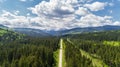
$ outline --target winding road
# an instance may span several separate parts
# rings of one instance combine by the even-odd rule
[[[60,45],[59,56],[59,62],[58,67],[62,67],[62,53],[63,49],[62,44],[63,40],[61,38],[60,41]]]

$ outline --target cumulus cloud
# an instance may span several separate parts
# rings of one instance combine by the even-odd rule
[[[75,11],[75,14],[79,15],[82,16],[80,15],[85,15],[89,14],[89,10],[88,12],[87,8],[81,7],[79,7],[79,9]]]
[[[87,15],[80,18],[81,19],[76,20],[76,23],[75,23],[71,26],[76,27],[74,26],[79,27],[94,27],[106,25],[112,24],[111,18],[113,17],[109,16],[102,16],[104,17],[93,15],[95,14],[87,14]]]
[[[114,22],[112,21],[112,17],[110,16],[104,15],[106,16],[99,16],[92,13],[92,11],[97,11],[102,10],[106,7],[104,6],[108,6],[108,4],[107,3],[97,2],[91,2],[94,0],[52,0],[48,1],[43,1],[33,7],[30,7],[28,8],[32,13],[36,15],[37,16],[32,17],[30,13],[25,14],[28,16],[22,16],[18,14],[21,12],[17,11],[16,11],[13,13],[7,11],[3,11],[2,15],[0,17],[0,24],[2,24],[6,25],[10,27],[20,27],[35,28],[43,30],[54,30],[69,29],[79,27],[91,27],[107,25],[114,24],[114,25],[120,23],[118,22]]]
[[[112,22],[110,17],[108,16],[100,17],[102,16],[97,16],[91,13],[91,12],[92,11],[99,11],[100,10],[104,9],[105,6],[107,6],[107,3],[98,2],[94,2],[90,4],[87,4],[93,0],[50,0],[49,2],[43,1],[34,7],[28,8],[28,9],[32,11],[32,13],[37,15],[38,17],[31,21],[37,22],[41,22],[39,24],[42,26],[46,27],[46,29],[54,29],[58,30],[63,28],[64,30],[65,28],[68,29],[78,27],[82,27],[97,26],[101,26],[105,24],[108,24]],[[82,4],[85,3],[85,5]],[[90,12],[88,9],[90,9]]]
[[[43,1],[34,7],[30,8],[27,9],[33,10],[32,11],[33,13],[39,16],[43,15],[41,16],[46,17],[64,17],[65,15],[65,18],[67,14],[68,15],[73,14],[75,10],[72,5],[72,4],[76,4],[77,2],[77,0],[65,0],[67,1],[63,0],[50,0],[49,2]]]
[[[86,7],[92,11],[97,11],[102,10],[106,7],[104,6],[107,6],[107,3],[97,2],[95,2],[91,4],[85,4],[84,7]]]
[[[22,27],[30,25],[28,24],[29,20],[28,21],[27,17],[23,16],[18,16],[15,14],[13,14],[4,10],[1,16],[0,17],[0,24],[6,25],[12,27]]]
[[[115,25],[120,26],[120,22],[118,21],[116,21],[112,24]]]

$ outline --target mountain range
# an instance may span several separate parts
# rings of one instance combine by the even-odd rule
[[[107,25],[105,26],[93,27],[79,28],[75,28],[67,30],[64,30],[60,32],[64,35],[67,34],[77,34],[87,32],[98,32],[105,31],[116,30],[120,30],[120,26],[115,26]]]
[[[8,27],[0,24],[0,28],[7,29]]]
[[[88,32],[96,32],[105,31],[116,30],[120,30],[120,26],[118,26],[106,25],[106,26],[92,27],[78,28],[69,29],[56,31],[52,30],[51,31],[47,31],[38,29],[28,28],[13,28],[12,30],[16,32],[22,33],[30,36],[41,37],[55,36],[65,35],[70,34],[78,34]],[[10,29],[8,27],[1,25],[0,24],[0,28],[5,28]]]

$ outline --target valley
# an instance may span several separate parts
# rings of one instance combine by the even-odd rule
[[[0,67],[120,67],[120,0],[0,0]]]
[[[85,33],[77,34],[70,34],[57,37],[55,36],[47,37],[43,38],[39,37],[31,37],[24,34],[18,33],[16,32],[3,29],[0,29],[0,35],[1,33],[0,40],[0,67],[119,67],[120,65],[120,42],[119,44],[120,38],[120,34],[119,30],[114,31],[96,32]]]

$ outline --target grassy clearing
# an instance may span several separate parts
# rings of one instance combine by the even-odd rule
[[[100,58],[99,60],[99,56],[93,54],[89,54],[89,53],[81,49],[80,50],[80,51],[82,55],[83,56],[84,56],[89,59],[92,60],[92,63],[94,67],[108,67],[108,65],[106,65]],[[73,44],[75,44],[69,40],[71,39],[67,39],[67,41]],[[78,49],[79,49],[79,48],[78,47]]]
[[[104,41],[103,44],[113,46],[120,46],[120,42],[118,41]]]
[[[81,54],[87,58],[93,61],[92,62],[92,63],[94,67],[108,67],[108,65],[106,65],[103,61],[99,59],[94,57],[88,53],[84,51],[81,49],[80,50]]]

